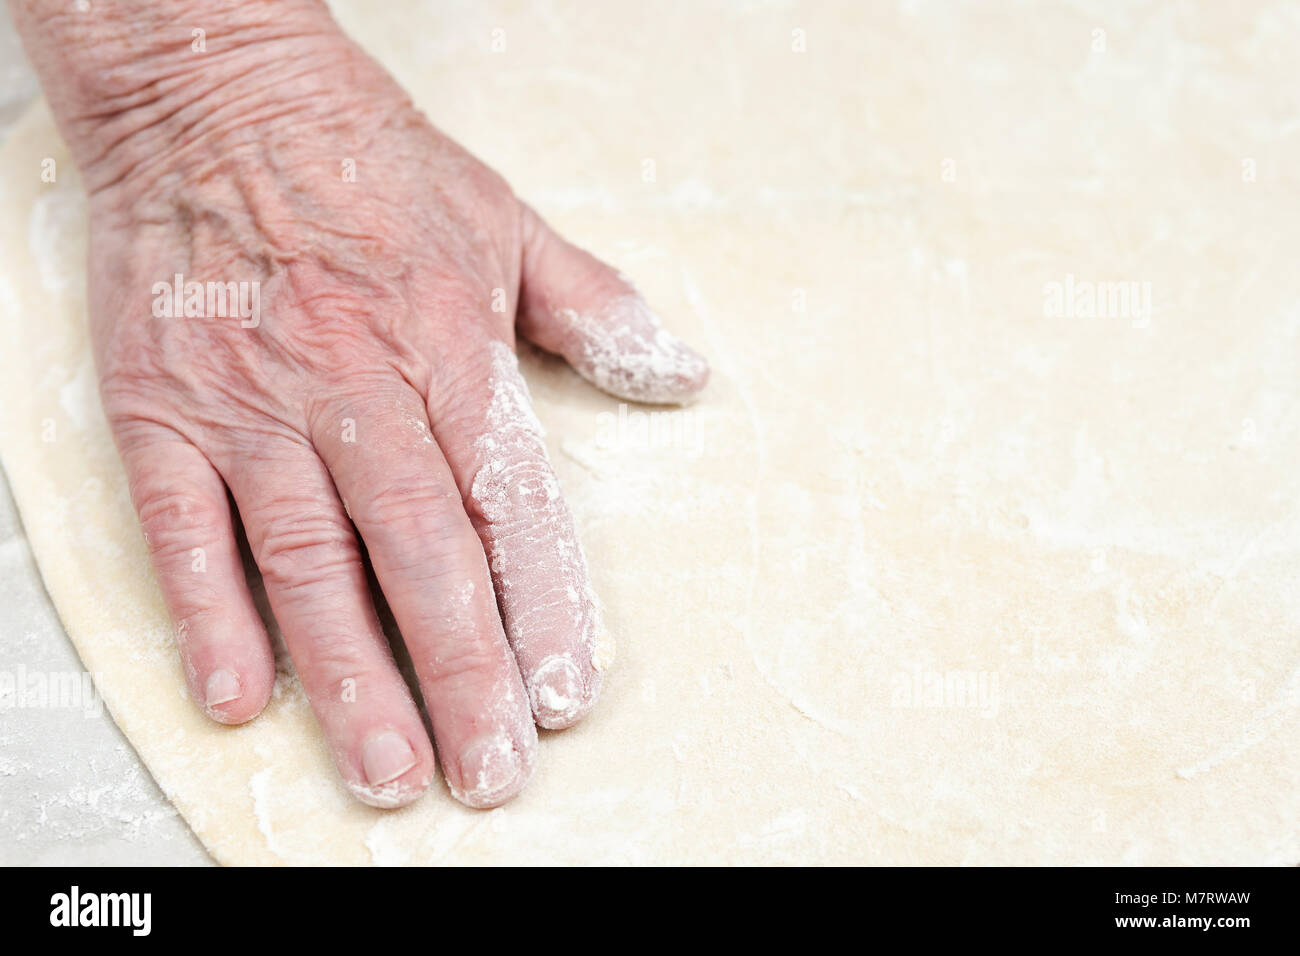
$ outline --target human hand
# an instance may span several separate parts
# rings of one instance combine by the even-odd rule
[[[363,543],[409,652],[450,791],[470,807],[496,806],[520,792],[535,765],[537,729],[569,727],[591,709],[600,690],[603,644],[598,602],[512,351],[516,330],[606,390],[633,401],[680,402],[700,391],[709,376],[705,361],[664,330],[625,278],[555,234],[489,169],[433,128],[382,69],[345,38],[316,3],[215,5],[204,56],[184,63],[187,28],[169,33],[155,3],[133,11],[148,21],[100,43],[101,57],[143,35],[158,47],[92,70],[95,82],[58,87],[36,4],[18,22],[91,194],[90,318],[105,410],[116,438],[165,600],[177,624],[178,642],[191,692],[213,719],[230,724],[250,720],[267,704],[275,677],[271,647],[243,576],[227,489],[233,498],[289,652],[346,785],[365,803],[391,808],[414,800],[432,780],[435,757],[417,707],[390,654],[368,591],[361,549]],[[226,316],[192,315],[166,292],[178,273],[189,283],[245,283],[240,310],[227,298]],[[205,294],[196,311],[221,311]]]

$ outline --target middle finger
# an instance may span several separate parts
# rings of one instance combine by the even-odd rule
[[[423,692],[443,769],[454,796],[471,807],[501,805],[522,790],[533,769],[537,739],[522,679],[500,622],[486,559],[444,458],[433,440],[420,396],[402,382],[363,397],[329,401],[313,419],[312,437],[369,552],[374,570],[408,649]]]

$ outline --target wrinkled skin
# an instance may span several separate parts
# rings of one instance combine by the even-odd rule
[[[537,727],[566,728],[589,711],[599,691],[604,641],[580,551],[509,357],[517,330],[600,384],[635,399],[682,402],[703,387],[709,371],[703,360],[657,328],[624,277],[558,237],[515,197],[501,178],[433,128],[385,73],[340,35],[283,48],[221,51],[219,81],[175,77],[165,96],[122,70],[105,83],[111,106],[97,116],[59,117],[80,158],[92,202],[89,302],[103,400],[176,633],[192,696],[214,720],[234,724],[251,719],[267,704],[274,680],[273,653],[243,577],[233,522],[241,520],[278,624],[345,783],[358,798],[380,807],[414,800],[434,778],[434,748],[380,631],[361,560],[363,542],[414,665],[443,771],[454,795],[471,806],[496,806],[522,790],[536,761]],[[155,286],[177,273],[191,281],[260,282],[260,325],[245,329],[239,318],[154,316]]]

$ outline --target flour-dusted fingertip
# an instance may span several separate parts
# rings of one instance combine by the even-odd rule
[[[707,360],[677,336],[668,330],[639,293],[632,291],[612,298],[599,308],[588,313],[567,307],[556,311],[556,321],[566,332],[566,356],[576,371],[597,387],[618,397],[644,404],[685,404],[695,399],[709,382],[710,370]]]
[[[457,759],[458,780],[453,780],[448,774],[448,783],[454,797],[465,805],[475,809],[489,809],[502,805],[515,797],[524,789],[532,775],[535,761],[535,743],[519,744],[502,731],[483,735],[468,742],[462,749]]]
[[[561,730],[573,726],[592,710],[599,695],[600,675],[594,668],[588,668],[585,677],[582,669],[566,655],[556,655],[543,661],[540,666],[527,677],[530,700],[535,721],[541,727],[552,730]]]

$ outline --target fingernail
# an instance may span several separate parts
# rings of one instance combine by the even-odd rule
[[[229,670],[220,669],[211,673],[207,680],[205,688],[205,706],[210,709],[222,704],[238,699],[242,696],[242,687],[237,676]]]
[[[576,714],[583,704],[584,687],[580,672],[573,662],[562,656],[543,664],[533,675],[530,688],[534,714],[544,726],[569,720]]]
[[[414,752],[407,740],[394,731],[386,730],[372,737],[363,745],[362,754],[363,771],[370,785],[377,786],[390,782],[412,768],[417,762]]]
[[[476,739],[462,753],[460,761],[462,789],[457,795],[465,802],[473,806],[485,806],[493,802],[517,783],[522,767],[522,761],[510,740],[505,735],[495,735]]]

